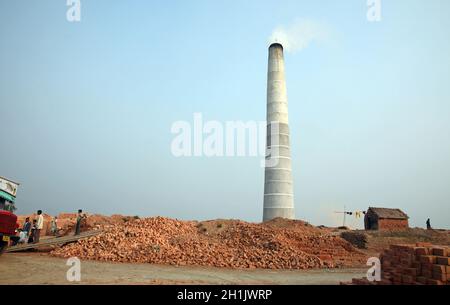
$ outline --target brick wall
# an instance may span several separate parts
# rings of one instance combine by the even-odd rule
[[[378,229],[381,230],[393,230],[404,229],[409,227],[408,220],[384,219],[379,219],[378,222]]]

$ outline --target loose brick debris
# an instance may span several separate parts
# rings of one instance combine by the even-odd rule
[[[118,215],[106,216],[95,214],[93,215],[88,215],[87,219],[83,220],[81,228],[81,232],[97,229],[102,226],[109,225],[124,223],[136,217]],[[60,213],[57,218],[58,236],[66,236],[74,233],[76,224],[77,214],[75,213]],[[43,214],[44,220],[44,225],[40,236],[48,236],[53,235],[51,231],[51,224],[52,216],[47,214]],[[27,215],[18,215],[18,222],[21,228],[24,223],[26,218],[29,217],[32,222],[33,219],[37,219],[37,214],[31,214]]]
[[[365,256],[346,241],[339,237],[330,235],[328,231],[321,230],[301,221],[276,220],[262,224],[254,224],[236,220],[203,222],[185,221],[180,221],[167,218],[158,217],[143,219],[133,219],[124,223],[104,226],[102,234],[52,251],[52,255],[65,258],[76,256],[82,259],[105,261],[147,263],[159,264],[208,266],[238,268],[292,269],[331,268],[350,266],[357,264],[363,265],[366,260]]]
[[[380,255],[381,267],[381,272],[382,278],[380,282],[370,282],[366,279],[353,279],[351,284],[360,285],[450,285],[450,248],[446,246],[435,246],[429,243],[418,243],[414,245],[392,245]]]

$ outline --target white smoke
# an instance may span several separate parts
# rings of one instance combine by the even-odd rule
[[[288,52],[294,53],[302,50],[308,47],[313,42],[317,42],[321,43],[328,40],[330,30],[327,25],[319,22],[308,19],[296,19],[293,23],[286,27],[284,26],[277,26],[272,33],[269,39],[269,44],[275,43],[279,43],[283,45],[284,49]]]

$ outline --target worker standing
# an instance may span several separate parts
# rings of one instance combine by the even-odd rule
[[[37,216],[37,221],[35,233],[34,243],[38,243],[40,239],[41,230],[43,229],[44,222],[44,218],[42,214],[42,210],[38,210],[37,212],[38,218]]]
[[[57,222],[57,218],[56,216],[52,218],[51,223],[51,231],[52,235],[57,236],[58,231]]]
[[[431,224],[431,222],[429,218],[428,218],[426,222],[427,228],[427,230],[431,230],[432,229]]]
[[[81,228],[81,224],[82,220],[86,218],[86,215],[84,214],[82,214],[82,210],[80,209],[79,208],[78,213],[76,223],[75,235],[79,235],[80,233]]]
[[[33,220],[30,233],[29,235],[28,242],[29,244],[34,243],[35,238],[36,234],[37,224],[36,226],[37,222],[36,219],[33,219]]]

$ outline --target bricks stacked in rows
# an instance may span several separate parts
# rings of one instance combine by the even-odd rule
[[[392,245],[380,255],[381,267],[381,272],[382,282],[370,282],[366,279],[354,279],[352,283],[358,285],[366,284],[381,285],[391,284],[398,285],[450,285],[450,248],[446,246],[434,246],[428,243],[418,243],[414,245]]]
[[[393,245],[381,255],[382,269],[382,278],[391,281],[392,284],[414,284],[421,285],[425,284],[442,285],[449,282],[450,274],[450,259],[448,256],[450,253],[448,247],[440,247],[425,243],[419,243],[415,245]]]

